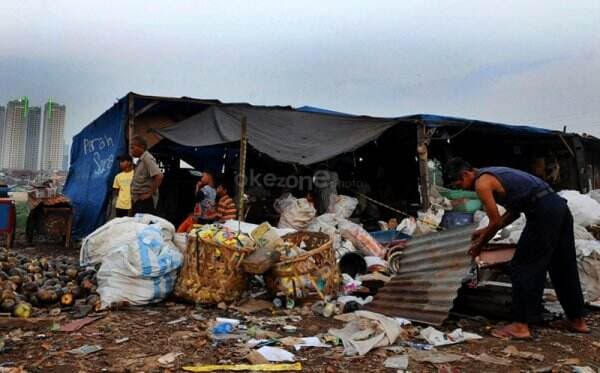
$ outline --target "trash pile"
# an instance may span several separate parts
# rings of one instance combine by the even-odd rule
[[[46,308],[54,312],[59,312],[60,308],[70,308],[75,306],[83,309],[87,308],[87,313],[100,307],[99,298],[97,293],[96,272],[93,268],[87,269],[79,267],[76,261],[66,257],[30,259],[23,255],[4,249],[0,249],[0,285],[2,289],[0,304],[0,311],[22,318],[28,318],[33,314],[37,314],[40,308]]]

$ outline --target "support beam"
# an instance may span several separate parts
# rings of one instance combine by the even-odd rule
[[[430,204],[428,190],[429,192],[428,167],[427,163],[428,161],[428,149],[427,147],[429,139],[425,122],[419,121],[417,124],[417,154],[419,166],[419,174],[422,210],[425,211],[429,208]]]
[[[245,221],[245,202],[244,198],[246,178],[246,167],[247,145],[247,119],[244,115],[241,120],[241,129],[240,152],[240,159],[239,174],[237,178],[238,184],[238,221]]]

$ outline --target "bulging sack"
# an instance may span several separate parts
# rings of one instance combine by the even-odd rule
[[[143,229],[137,236],[135,242],[114,249],[107,253],[97,274],[98,284],[98,290],[101,300],[102,308],[109,307],[111,304],[125,302],[132,305],[142,305],[161,301],[172,292],[177,276],[177,272],[183,261],[183,256],[172,244],[166,243],[162,237],[162,231],[155,225],[150,225]]]
[[[126,217],[113,219],[97,229],[86,237],[83,241],[80,253],[80,265],[85,266],[99,264],[108,253],[114,249],[136,242],[138,234],[143,230],[150,225],[154,225],[159,228],[163,240],[168,243],[172,242],[175,232],[175,228],[171,223],[166,220],[156,216],[148,214],[138,214],[134,217]]]
[[[297,230],[305,230],[316,214],[315,208],[309,203],[307,199],[303,198],[297,199],[289,194],[284,196],[283,196],[276,201],[274,205],[276,211],[280,213],[280,218],[278,226],[280,228],[291,228]]]

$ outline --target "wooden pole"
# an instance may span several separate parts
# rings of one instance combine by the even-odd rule
[[[131,141],[134,135],[134,119],[135,115],[134,110],[135,109],[134,104],[134,98],[132,93],[131,92],[128,96],[128,139],[127,144],[128,148],[128,152],[132,157],[131,150]]]
[[[247,145],[247,120],[246,116],[243,116],[241,122],[241,128],[240,151],[240,161],[238,180],[238,221],[244,221],[245,217],[244,211],[245,209],[245,202],[244,197],[246,178],[246,167]]]
[[[426,125],[423,121],[419,121],[417,125],[417,153],[419,165],[420,187],[422,201],[422,210],[425,211],[429,208],[430,204],[429,196],[428,165],[428,150],[427,146],[428,140]]]

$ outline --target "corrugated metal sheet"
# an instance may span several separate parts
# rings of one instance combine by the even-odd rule
[[[409,243],[401,259],[399,272],[378,293],[372,303],[367,306],[368,310],[395,317],[401,317],[411,320],[428,324],[439,325],[443,323],[447,317],[463,281],[468,275],[471,267],[472,259],[467,253],[470,246],[471,235],[476,226],[468,226],[414,238]]]

